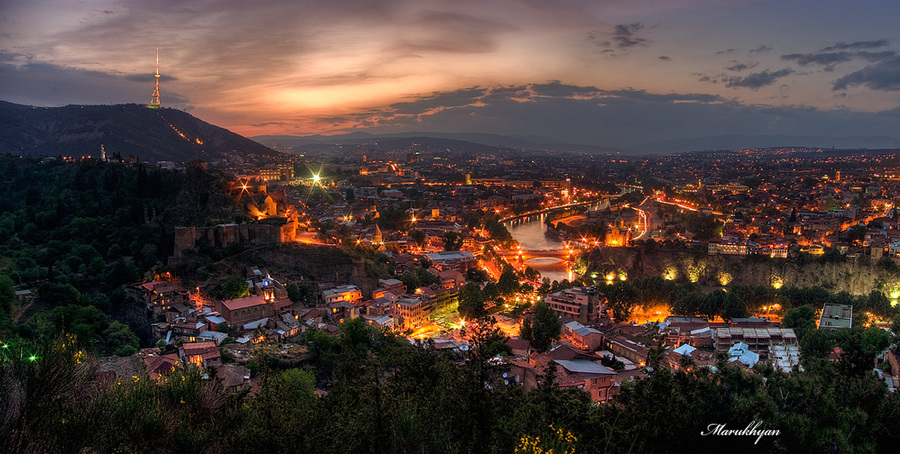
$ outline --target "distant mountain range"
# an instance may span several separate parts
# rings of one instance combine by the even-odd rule
[[[195,159],[210,161],[233,157],[248,158],[280,155],[270,147],[293,147],[295,152],[316,151],[348,152],[347,144],[359,151],[374,150],[389,151],[411,149],[486,152],[499,148],[537,152],[549,151],[554,152],[648,154],[743,148],[776,147],[813,147],[847,149],[900,149],[900,138],[882,136],[866,137],[817,137],[795,136],[727,135],[682,139],[650,143],[635,147],[619,148],[567,143],[556,138],[533,135],[504,135],[480,133],[446,133],[417,131],[378,135],[362,132],[330,136],[257,136],[249,139],[198,119],[183,111],[167,108],[152,108],[139,104],[48,107],[32,107],[0,101],[0,153],[31,156],[99,156],[101,144],[109,155],[136,156],[141,160],[150,162],[165,161],[184,162]]]
[[[185,162],[196,159],[207,161],[225,158],[230,155],[245,157],[279,155],[277,151],[222,128],[202,121],[183,111],[167,108],[151,108],[145,105],[132,104],[116,105],[73,105],[61,107],[32,107],[0,101],[0,153],[31,156],[99,156],[102,144],[108,156],[117,153],[123,157],[136,156],[142,161],[154,162],[161,161]]]
[[[268,146],[285,146],[300,149],[313,144],[331,144],[358,145],[402,139],[436,139],[450,143],[469,143],[498,148],[530,150],[543,150],[597,153],[616,151],[612,148],[589,145],[569,144],[554,138],[542,136],[511,136],[483,133],[449,133],[412,131],[400,133],[375,135],[363,132],[357,132],[328,136],[319,135],[303,136],[278,135],[256,136],[250,138]]]
[[[803,147],[816,148],[861,149],[891,149],[900,148],[900,138],[883,136],[849,137],[794,136],[776,135],[721,135],[656,142],[636,147],[631,151],[647,153],[661,153],[682,152],[702,150],[717,150],[743,148]]]
[[[829,137],[766,135],[727,135],[680,139],[643,144],[635,147],[617,148],[567,143],[561,140],[543,136],[509,136],[480,133],[444,133],[415,131],[401,133],[378,135],[362,132],[327,136],[319,135],[301,136],[279,135],[257,136],[250,138],[268,146],[292,147],[296,150],[316,149],[325,144],[357,145],[387,142],[398,139],[417,139],[430,138],[472,143],[495,147],[529,150],[542,150],[590,153],[605,153],[616,152],[635,155],[647,154],[677,153],[704,150],[718,150],[744,148],[797,147],[852,149],[893,149],[900,148],[900,138],[883,136],[853,137]]]

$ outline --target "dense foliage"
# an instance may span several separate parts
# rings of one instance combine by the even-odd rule
[[[717,371],[687,366],[678,372],[658,368],[646,378],[625,385],[614,404],[594,405],[581,390],[558,388],[552,367],[539,378],[537,389],[526,394],[519,385],[504,382],[505,365],[494,358],[508,354],[502,334],[486,319],[466,326],[471,348],[465,352],[439,351],[427,342],[415,345],[356,320],[343,324],[339,336],[313,330],[305,335],[309,354],[302,368],[286,367],[272,354],[257,353],[262,380],[254,396],[227,393],[216,379],[203,380],[197,370],[173,374],[160,385],[143,376],[101,381],[68,338],[40,346],[14,346],[4,351],[0,371],[0,450],[7,452],[336,452],[441,452],[448,453],[540,451],[569,452],[688,452],[702,446],[702,451],[751,452],[885,452],[898,441],[900,400],[868,371],[857,370],[849,361],[804,360],[805,370],[785,374],[762,366],[751,372],[721,362]],[[731,429],[742,429],[753,421],[762,421],[763,428],[779,430],[778,436],[756,437],[701,436],[710,424],[726,424]],[[328,391],[317,398],[316,389]]]
[[[65,330],[77,334],[78,342],[91,347],[99,354],[133,352],[139,345],[127,325],[113,320],[126,321],[133,317],[120,286],[138,281],[153,269],[161,273],[164,258],[172,254],[173,231],[176,225],[201,225],[233,213],[233,203],[224,190],[224,179],[193,166],[185,172],[175,172],[141,164],[131,165],[86,159],[76,163],[5,157],[0,157],[0,184],[4,188],[0,201],[0,339],[35,339]],[[21,305],[7,295],[12,286],[30,290],[38,297],[34,303]],[[135,325],[146,330],[146,320],[140,320]]]
[[[599,286],[608,299],[608,307],[614,320],[621,322],[627,321],[636,307],[648,308],[661,305],[667,307],[674,315],[697,316],[711,318],[720,317],[727,321],[733,318],[746,317],[751,312],[774,308],[785,311],[785,316],[791,309],[807,306],[819,308],[826,303],[854,305],[854,325],[866,324],[871,316],[891,320],[900,315],[900,306],[894,307],[882,290],[874,290],[866,295],[852,295],[847,292],[833,293],[822,287],[817,286],[805,288],[789,287],[778,289],[769,287],[740,285],[707,293],[699,284],[684,280],[667,280],[660,277],[650,277],[631,281],[617,281]]]

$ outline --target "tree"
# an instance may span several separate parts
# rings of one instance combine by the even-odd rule
[[[620,281],[606,287],[606,295],[608,300],[607,305],[611,310],[613,320],[620,323],[628,320],[630,316],[633,307],[637,298],[637,293],[633,285],[628,282]]]
[[[744,302],[736,295],[732,292],[728,292],[725,299],[722,311],[722,317],[726,322],[730,322],[734,318],[740,318],[747,317],[749,313]]]
[[[536,281],[541,278],[539,277],[541,276],[539,271],[530,266],[526,266],[523,272],[526,279],[532,281]]]
[[[862,224],[857,224],[850,227],[847,231],[847,235],[852,244],[857,245],[861,245],[865,238],[867,231],[867,227]]]
[[[234,299],[243,297],[249,295],[249,286],[246,280],[239,277],[232,277],[223,284],[222,291],[223,297],[226,299]]]
[[[466,278],[471,281],[482,282],[490,281],[490,277],[487,271],[481,268],[472,267],[474,268],[469,268],[466,274]]]
[[[11,278],[5,275],[0,275],[0,322],[11,314],[11,308],[15,298],[15,283]]]
[[[486,300],[479,284],[471,282],[465,285],[459,292],[458,297],[458,311],[461,317],[468,319],[474,319],[483,316],[485,312],[484,304]]]
[[[782,320],[782,325],[786,328],[791,328],[795,330],[798,338],[802,339],[806,333],[816,328],[815,315],[815,309],[811,306],[805,305],[787,310]]]
[[[82,295],[75,287],[70,284],[58,284],[46,282],[39,287],[38,293],[44,302],[51,306],[60,306],[70,304],[82,304]]]
[[[427,235],[424,231],[418,229],[414,229],[409,232],[410,238],[420,247],[424,246]]]
[[[103,333],[103,336],[106,340],[107,346],[115,355],[122,356],[130,356],[137,352],[139,348],[139,342],[137,337],[127,325],[117,321],[113,321]]]
[[[534,315],[532,319],[526,319],[523,323],[522,332],[522,337],[530,341],[532,346],[536,351],[543,352],[547,351],[551,347],[553,342],[559,339],[561,333],[562,325],[557,314],[544,301],[540,301],[534,305]]]
[[[516,292],[520,287],[519,281],[515,274],[515,273],[511,266],[505,265],[497,283],[497,287],[501,295],[508,296]]]
[[[299,286],[295,283],[292,282],[285,285],[285,289],[288,295],[288,298],[293,302],[298,302],[302,300],[303,296],[302,292],[300,290]]]
[[[464,241],[461,235],[455,232],[451,231],[446,231],[442,237],[443,242],[445,251],[452,251],[459,250],[462,246]]]

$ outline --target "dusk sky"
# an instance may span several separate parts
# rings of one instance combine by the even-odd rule
[[[566,142],[628,147],[652,141],[726,134],[756,134],[808,136],[900,136],[900,1],[795,0],[761,1],[741,0],[458,0],[308,1],[244,0],[76,1],[0,0],[0,100],[42,106],[81,104],[148,103],[153,90],[156,47],[160,51],[161,104],[186,110],[199,118],[247,136],[267,134],[335,134],[360,130],[375,133],[406,131],[473,132],[547,136]]]

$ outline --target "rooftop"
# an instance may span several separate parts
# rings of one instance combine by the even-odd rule
[[[264,297],[260,295],[250,295],[245,297],[236,299],[226,300],[222,301],[223,306],[225,306],[228,310],[233,311],[239,309],[250,307],[257,305],[267,304]]]
[[[568,371],[574,373],[581,373],[600,374],[613,375],[616,373],[602,365],[601,365],[589,360],[582,360],[577,359],[573,360],[556,360],[557,363]]]

